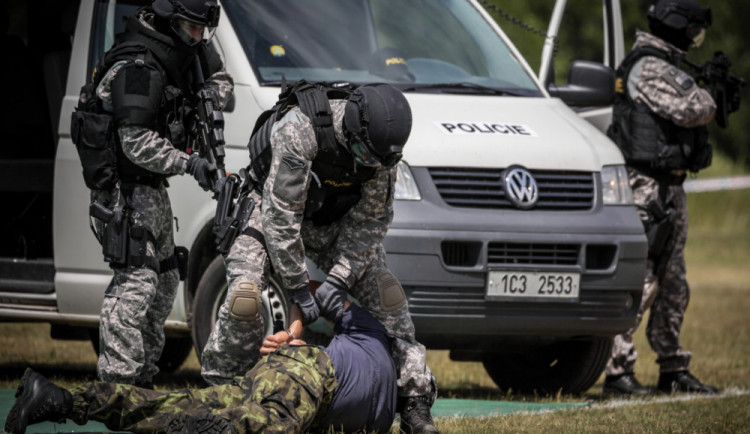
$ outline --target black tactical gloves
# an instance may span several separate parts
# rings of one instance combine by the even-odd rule
[[[323,284],[316,290],[315,297],[320,307],[321,314],[326,318],[335,324],[343,317],[344,309],[344,304],[347,298],[346,285],[338,279],[330,275]]]
[[[212,173],[217,170],[216,166],[205,159],[201,158],[196,154],[191,154],[188,160],[186,168],[186,172],[194,177],[198,182],[200,187],[207,191],[213,189],[213,182]]]
[[[303,325],[308,325],[316,320],[320,315],[320,311],[313,297],[307,284],[303,284],[297,288],[289,290],[291,301],[298,306],[302,314]]]

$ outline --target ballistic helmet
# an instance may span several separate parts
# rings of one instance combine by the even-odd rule
[[[392,167],[402,158],[402,152],[410,133],[412,125],[412,116],[409,104],[401,91],[388,84],[379,83],[365,85],[356,89],[349,98],[345,108],[344,121],[344,128],[350,149],[358,163],[368,166],[376,166],[380,164],[387,167]]]
[[[700,45],[706,28],[711,25],[712,17],[710,8],[704,8],[695,0],[657,0],[648,8],[647,17],[651,33],[685,51],[692,45]]]
[[[157,17],[168,23],[170,28],[175,32],[181,41],[188,45],[195,45],[204,40],[206,41],[210,40],[218,24],[220,15],[220,7],[216,0],[153,0],[152,7]],[[190,25],[203,26],[202,39],[195,39],[188,30]]]

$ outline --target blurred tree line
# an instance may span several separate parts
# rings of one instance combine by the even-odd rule
[[[704,6],[712,9],[712,26],[707,30],[706,39],[702,46],[688,51],[688,59],[695,63],[700,64],[711,59],[715,51],[724,51],[732,63],[730,71],[750,82],[750,56],[742,56],[742,47],[750,42],[750,26],[744,21],[750,14],[750,1],[718,1],[698,0]],[[576,59],[604,61],[602,0],[568,0],[556,50],[554,78],[556,83],[566,83],[569,63]],[[538,71],[548,23],[556,0],[479,0],[514,43],[534,70]],[[720,129],[714,121],[709,125],[710,141],[717,150],[735,162],[743,164],[750,169],[750,130],[745,126],[750,125],[750,83],[742,88],[742,101],[739,111],[730,115],[728,128]],[[631,49],[635,39],[636,30],[649,31],[645,12],[654,0],[621,0],[626,54]],[[686,71],[691,72],[691,68],[683,67]]]

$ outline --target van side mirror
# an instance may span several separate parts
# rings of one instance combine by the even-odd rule
[[[552,96],[561,98],[568,106],[608,106],[613,103],[615,94],[614,89],[615,73],[612,68],[597,62],[581,60],[575,60],[571,66],[569,74],[568,83],[563,85],[549,84],[548,90]]]

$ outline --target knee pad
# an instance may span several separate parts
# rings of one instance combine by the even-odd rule
[[[380,304],[381,310],[384,312],[391,312],[403,307],[406,303],[406,299],[405,294],[401,285],[397,278],[389,271],[385,270],[376,277],[376,282],[379,294]]]
[[[240,281],[233,290],[228,309],[230,317],[239,321],[253,321],[259,318],[261,310],[261,296],[256,282],[248,281]]]

